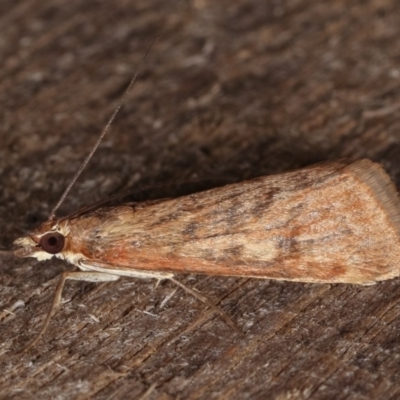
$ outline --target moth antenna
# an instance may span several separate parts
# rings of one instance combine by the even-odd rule
[[[51,220],[55,218],[55,214],[65,199],[75,183],[87,165],[98,148],[104,137],[108,131],[111,125],[119,111],[124,103],[134,84],[136,80],[140,69],[142,65],[146,59],[151,49],[156,41],[158,40],[159,36],[157,36],[152,42],[146,52],[144,56],[137,66],[134,74],[127,88],[120,99],[118,104],[111,116],[101,132],[96,142],[92,148],[90,152],[86,157],[78,169],[51,212],[49,218]]]

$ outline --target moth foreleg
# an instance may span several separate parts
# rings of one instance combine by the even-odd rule
[[[50,321],[52,317],[57,310],[61,302],[62,293],[66,280],[74,280],[92,282],[105,282],[118,280],[120,278],[118,275],[114,275],[106,273],[96,272],[89,272],[86,271],[82,272],[63,272],[60,279],[55,291],[54,296],[51,307],[46,317],[41,329],[33,341],[31,342],[20,351],[26,352],[36,345],[47,329]]]

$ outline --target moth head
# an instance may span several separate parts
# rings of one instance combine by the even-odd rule
[[[64,250],[66,243],[66,237],[68,232],[59,225],[52,223],[51,226],[48,222],[29,234],[14,241],[14,245],[17,247],[13,254],[19,257],[32,257],[36,258],[40,261],[49,259],[60,254]]]

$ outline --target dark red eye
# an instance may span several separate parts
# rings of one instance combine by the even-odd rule
[[[62,251],[63,247],[64,247],[65,239],[63,235],[57,232],[49,232],[42,236],[40,240],[39,245],[44,251],[50,254],[56,254]]]

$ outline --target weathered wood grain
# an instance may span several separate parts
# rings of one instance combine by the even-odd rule
[[[399,186],[399,161],[400,37],[400,5],[394,1],[261,2],[257,1],[187,2],[136,1],[96,2],[98,1],[3,1],[0,6],[0,122],[0,248],[8,248],[14,239],[43,221],[100,130],[153,37],[162,34],[143,69],[137,85],[103,145],[60,211],[65,214],[117,191],[191,179],[223,177],[234,181],[280,172],[326,160],[370,158],[382,163]],[[64,298],[69,300],[55,317],[44,340],[27,355],[16,353],[41,327],[59,272],[69,267],[60,262],[39,262],[2,257],[0,280],[1,321],[0,326],[0,398],[118,399],[137,398],[148,392],[147,399],[286,399],[345,399],[397,398],[399,394],[399,318],[400,284],[398,279],[368,287],[290,283],[244,279],[183,276],[181,280],[214,300],[235,322],[244,335],[237,335],[205,306],[181,291],[166,283],[155,289],[153,283],[128,279],[104,285],[69,283]]]

